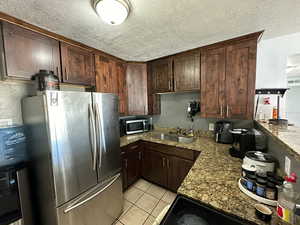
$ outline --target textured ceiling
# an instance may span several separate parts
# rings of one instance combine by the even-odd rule
[[[127,60],[144,61],[171,54],[249,33],[265,29],[264,39],[300,31],[300,0],[294,0],[169,0],[131,0],[131,13],[126,22],[118,26],[111,26],[103,23],[92,8],[90,0],[0,0],[0,11],[80,42]]]

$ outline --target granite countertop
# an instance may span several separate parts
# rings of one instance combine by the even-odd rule
[[[178,190],[178,193],[199,201],[226,213],[237,216],[260,225],[264,225],[269,224],[274,225],[280,224],[276,216],[275,208],[271,207],[273,211],[272,221],[270,223],[266,223],[256,218],[254,206],[258,202],[247,196],[239,190],[237,182],[241,174],[241,170],[242,160],[240,159],[231,157],[228,150],[230,146],[228,145],[215,143],[212,138],[204,137],[199,137],[192,143],[188,144],[156,139],[151,136],[151,132],[144,134],[125,136],[121,138],[121,146],[127,145],[136,141],[141,140],[170,145],[200,151],[201,153]]]
[[[286,127],[288,128],[283,128],[280,126],[256,121],[256,124],[265,131],[272,136],[278,141],[284,145],[285,146],[287,151],[294,156],[296,160],[300,161],[300,129],[299,127],[291,126]]]

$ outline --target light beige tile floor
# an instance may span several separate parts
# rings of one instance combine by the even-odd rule
[[[149,182],[141,179],[130,187],[128,189],[124,194],[124,206],[123,212],[114,225],[153,225],[156,219],[162,210],[167,206],[172,204],[175,199],[176,194]]]

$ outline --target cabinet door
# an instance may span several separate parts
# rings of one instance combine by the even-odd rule
[[[65,43],[61,43],[61,50],[63,82],[66,83],[85,85],[89,85],[91,86],[95,84],[94,61],[93,55],[90,51],[71,45]]]
[[[246,41],[227,47],[226,52],[226,116],[230,118],[241,119],[253,119],[253,118],[255,91],[256,62],[256,49],[257,43],[255,39],[250,41]]]
[[[153,75],[151,71],[151,64],[149,63],[147,63],[147,78],[148,104],[148,114],[151,115],[159,115],[161,112],[161,107],[160,95],[155,93],[153,89]]]
[[[157,115],[161,114],[161,106],[160,108],[161,103],[160,99],[160,95],[156,94],[149,94],[148,97],[148,114],[151,115]]]
[[[146,145],[143,153],[142,164],[142,176],[146,179],[160,185],[167,187],[167,156],[161,153],[149,150],[148,151]]]
[[[173,156],[169,156],[168,159],[167,163],[168,167],[168,188],[171,190],[175,192],[177,192],[177,190],[180,186],[186,176],[193,165],[193,161],[180,158]]]
[[[118,85],[118,76],[117,72],[121,72],[117,70],[117,62],[106,57],[98,55],[95,55],[95,63],[96,83],[96,88],[97,92],[112,93],[118,94],[119,90]]]
[[[142,63],[129,63],[127,64],[126,73],[126,79],[128,94],[128,114],[131,115],[144,115],[148,114],[148,105],[147,84],[147,68],[146,64]]]
[[[140,151],[135,151],[131,152],[128,152],[127,155],[128,162],[127,165],[127,182],[128,186],[129,186],[134,183],[140,178],[141,172],[141,166],[142,152]]]
[[[215,49],[201,51],[201,102],[200,100],[201,108],[201,116],[208,118],[224,118],[225,102],[225,60],[226,56],[225,52],[225,48],[219,48]]]
[[[122,182],[123,190],[127,189],[128,185],[127,178],[127,172],[128,160],[127,156],[125,152],[123,152],[121,153],[122,167]]]
[[[126,68],[125,64],[121,63],[117,62],[119,63],[116,63],[116,71],[118,83],[118,87],[119,105],[119,110],[120,114],[125,115],[127,115],[128,111],[128,98],[127,94],[126,75]]]
[[[167,59],[162,59],[154,61],[151,64],[151,71],[153,79],[153,93],[158,93],[169,92],[173,91],[173,87],[172,58],[165,58]]]
[[[195,52],[189,53],[185,53],[175,56],[173,61],[174,65],[173,69],[174,77],[174,88],[175,92],[178,91],[187,91],[200,90],[200,55],[199,50]]]
[[[12,77],[17,78],[26,79],[30,80],[32,76],[39,72],[40,69],[50,70],[60,77],[61,70],[59,48],[59,43],[58,41],[34,32],[17,26],[6,22],[2,22],[2,29],[3,47],[2,52],[6,62],[3,62],[4,69],[4,73],[8,77]]]

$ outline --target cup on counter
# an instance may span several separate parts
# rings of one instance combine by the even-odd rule
[[[254,205],[255,209],[255,213],[257,217],[261,220],[265,221],[266,222],[270,221],[272,217],[272,213],[273,213],[271,209],[268,207],[262,204],[256,204]]]

